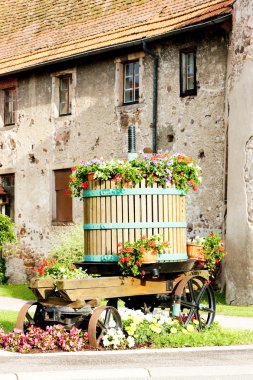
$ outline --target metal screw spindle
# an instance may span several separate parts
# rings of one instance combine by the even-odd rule
[[[135,153],[136,151],[136,141],[135,130],[135,126],[133,125],[131,126],[129,126],[128,131],[128,153]]]

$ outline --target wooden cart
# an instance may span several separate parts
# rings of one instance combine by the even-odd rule
[[[156,308],[167,309],[171,316],[177,318],[179,322],[186,325],[194,318],[198,320],[200,329],[204,326],[210,326],[215,319],[215,299],[213,291],[207,279],[205,271],[196,271],[193,259],[179,262],[164,262],[142,265],[146,272],[145,278],[119,276],[117,264],[107,263],[78,263],[91,274],[99,270],[102,276],[80,280],[60,280],[55,283],[50,279],[32,279],[31,288],[38,299],[38,302],[29,302],[25,304],[19,313],[16,327],[25,331],[30,324],[44,328],[48,325],[61,324],[68,329],[74,326],[88,331],[89,342],[91,346],[96,347],[100,344],[103,335],[113,319],[117,327],[121,327],[121,319],[118,310],[118,301],[123,300],[126,308],[135,309],[140,309],[145,313],[151,312]],[[107,300],[106,306],[99,305],[100,300]]]
[[[17,327],[21,329],[26,328],[26,322],[42,327],[59,323],[68,328],[75,326],[87,330],[90,344],[95,347],[100,343],[104,332],[110,324],[111,319],[115,320],[116,326],[121,327],[121,321],[118,309],[118,300],[124,301],[126,307],[132,309],[141,309],[146,313],[157,308],[169,309],[171,315],[179,319],[180,323],[188,324],[195,317],[199,322],[199,329],[204,325],[211,325],[215,316],[215,299],[213,291],[208,282],[208,276],[206,271],[198,271],[195,260],[188,259],[186,249],[186,227],[185,194],[180,190],[173,188],[165,188],[156,184],[149,186],[145,179],[135,188],[129,189],[116,189],[114,181],[89,181],[89,190],[84,190],[84,261],[78,264],[90,274],[98,274],[102,276],[78,280],[60,280],[55,283],[49,279],[34,279],[31,284],[31,288],[39,301],[26,303],[18,315]],[[166,240],[170,240],[172,250],[169,254],[158,256],[158,262],[153,264],[146,264],[141,267],[145,272],[145,277],[127,277],[121,275],[116,255],[119,242],[132,241],[138,240],[144,234],[149,237],[155,234],[163,234]],[[101,299],[107,301],[107,306],[98,306]]]

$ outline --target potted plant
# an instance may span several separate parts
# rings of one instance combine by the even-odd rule
[[[88,176],[91,172],[95,180],[105,181],[109,180],[113,180],[118,188],[127,187],[134,187],[145,178],[149,186],[155,183],[164,187],[169,187],[173,186],[186,192],[190,189],[196,191],[201,181],[201,169],[194,161],[191,157],[177,153],[171,156],[166,153],[161,154],[139,154],[136,158],[131,160],[125,159],[121,160],[117,159],[106,161],[96,159],[91,161],[83,162],[72,168],[73,174],[71,175],[69,187],[72,196],[77,197],[82,196],[82,190],[87,189],[89,185],[88,180]]]
[[[200,261],[200,264],[209,270],[210,277],[215,277],[220,267],[222,260],[226,253],[223,241],[219,235],[212,232],[206,238],[197,237],[191,240],[187,244],[187,250],[189,257],[195,258],[195,259]],[[193,246],[197,247],[196,251],[194,251],[198,253],[194,256],[196,257],[190,256],[192,247]]]
[[[119,242],[119,252],[118,254],[119,258],[118,263],[121,269],[123,275],[131,275],[136,276],[142,274],[141,267],[143,263],[152,263],[156,262],[158,258],[158,254],[169,253],[170,243],[162,240],[162,235],[152,235],[150,238],[145,235],[142,238],[134,242],[135,243],[125,242],[123,246],[123,244]]]

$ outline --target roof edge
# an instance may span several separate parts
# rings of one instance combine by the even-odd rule
[[[97,54],[101,54],[133,46],[142,46],[143,42],[147,42],[146,43],[158,41],[175,35],[210,26],[215,24],[219,24],[224,22],[232,18],[232,14],[230,13],[224,15],[220,17],[214,18],[207,21],[203,21],[192,25],[187,26],[174,30],[169,31],[155,36],[143,38],[109,46],[88,51],[48,61],[25,67],[21,69],[10,71],[0,74],[0,78],[17,74],[23,72],[25,72],[43,67],[53,65],[60,63],[67,62],[77,59],[92,56]]]

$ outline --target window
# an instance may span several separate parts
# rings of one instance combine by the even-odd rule
[[[55,217],[55,221],[58,222],[62,223],[67,222],[72,222],[72,199],[71,197],[66,195],[65,193],[68,188],[70,176],[72,172],[70,169],[64,169],[60,170],[56,170],[54,171],[55,177],[55,195],[56,203],[55,201],[56,208]]]
[[[15,178],[14,174],[3,174],[5,175],[0,175],[0,187],[2,195],[0,195],[0,213],[4,214],[8,216],[13,220],[14,220],[14,192]]]
[[[189,50],[187,51],[180,51],[180,96],[184,96],[195,95],[197,94],[196,79],[196,51],[194,50]]]
[[[139,61],[137,62],[125,63],[124,66],[124,104],[133,103],[137,103],[139,100]]]
[[[72,80],[71,75],[67,75],[65,76],[59,77],[59,115],[67,115],[71,114],[71,110],[70,91],[71,82]]]
[[[6,89],[3,91],[4,95],[4,125],[6,126],[10,125],[15,124],[15,92],[16,92],[14,88],[10,89]]]

